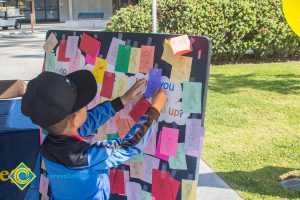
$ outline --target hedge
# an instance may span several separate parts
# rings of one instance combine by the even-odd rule
[[[211,38],[213,45],[213,62],[219,62],[242,61],[250,57],[246,52],[252,52],[250,56],[260,60],[267,59],[290,58],[298,57],[298,53],[300,49],[300,40],[291,30],[288,26],[284,18],[281,7],[281,0],[182,0],[158,0],[158,33],[171,33],[201,35],[205,35]],[[136,32],[143,32],[150,33],[152,29],[151,4],[151,0],[140,0],[139,4],[120,9],[110,20],[106,28],[107,31]]]

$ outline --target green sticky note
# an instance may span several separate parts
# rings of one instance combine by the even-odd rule
[[[183,85],[183,90],[182,105],[182,109],[184,113],[201,113],[201,109],[202,105],[201,106],[202,83],[200,82],[184,82]]]
[[[42,129],[42,134],[47,135],[48,133],[46,130]]]
[[[147,192],[142,190],[142,200],[152,200],[152,198],[151,193]]]
[[[127,45],[124,45],[120,44],[118,48],[118,54],[116,62],[115,71],[127,73],[128,72],[128,68],[130,59],[131,50],[131,46]]]
[[[169,165],[171,169],[186,170],[187,170],[186,155],[185,157],[184,148],[184,143],[178,143],[177,150],[177,152],[176,157],[169,157]]]
[[[128,161],[132,162],[143,162],[144,160],[144,158],[143,153],[138,154],[137,156],[133,157]]]
[[[119,137],[118,133],[114,133],[112,134],[107,134],[107,140],[110,140],[119,138]]]
[[[54,53],[49,53],[51,54],[46,54],[45,65],[45,71],[55,72],[55,57]]]

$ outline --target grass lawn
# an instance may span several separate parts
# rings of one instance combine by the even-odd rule
[[[236,65],[212,66],[211,70],[205,122],[206,132],[204,144],[203,159],[241,195],[245,199],[253,199],[257,200],[266,199],[300,199],[300,192],[290,191],[284,189],[278,184],[277,179],[278,176],[292,170],[300,169],[300,62],[288,62],[288,63]]]

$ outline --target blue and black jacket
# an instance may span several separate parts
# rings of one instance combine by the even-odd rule
[[[62,199],[66,200],[109,199],[110,195],[110,185],[108,173],[108,169],[121,164],[143,151],[149,141],[151,136],[157,129],[157,122],[159,117],[159,113],[154,107],[149,107],[145,115],[143,115],[137,123],[133,126],[124,139],[120,138],[108,141],[97,141],[91,142],[83,140],[81,137],[75,137],[64,135],[48,135],[45,139],[42,145],[41,152],[49,177],[52,194],[50,199],[58,200]],[[88,111],[86,121],[78,130],[80,136],[87,137],[93,133],[102,125],[124,107],[119,97],[112,101],[107,101]]]

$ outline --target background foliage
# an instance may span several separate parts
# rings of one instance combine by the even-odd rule
[[[281,58],[296,58],[300,49],[300,40],[291,30],[285,20],[282,11],[281,4],[281,0],[185,0],[158,0],[158,33],[171,33],[201,35],[205,35],[211,38],[213,45],[213,62],[218,63],[222,62],[243,61],[246,59],[253,58],[263,60],[275,60]],[[110,22],[106,28],[107,31],[140,32],[150,33],[152,28],[151,21],[151,0],[141,0],[138,5],[126,7],[120,10],[112,17]],[[244,54],[249,50],[254,52],[254,54]]]

